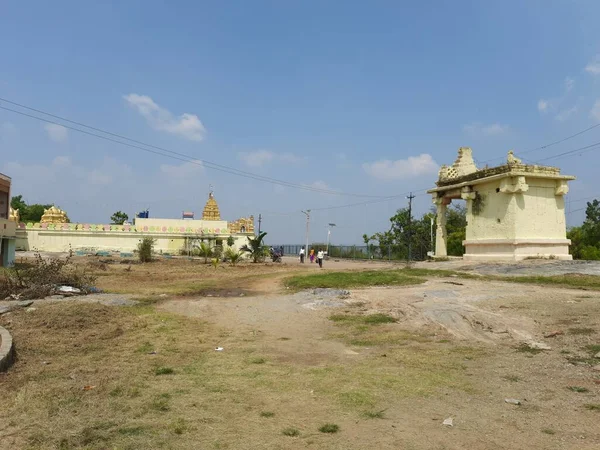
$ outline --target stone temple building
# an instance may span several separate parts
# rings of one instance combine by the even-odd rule
[[[151,237],[155,239],[155,250],[162,253],[177,254],[200,242],[204,242],[212,246],[219,245],[225,247],[230,237],[234,239],[233,247],[238,249],[247,242],[248,237],[254,236],[254,216],[243,217],[231,222],[222,220],[219,207],[213,193],[210,192],[200,220],[180,218],[136,218],[133,224],[109,224],[75,223],[71,222],[66,212],[54,206],[46,210],[40,223],[22,223],[15,217],[17,223],[16,246],[18,250],[65,251],[69,250],[90,252],[101,251],[133,252],[142,237]]]
[[[432,196],[437,209],[437,220],[435,258],[447,256],[446,211],[452,200],[461,199],[467,202],[467,222],[464,260],[491,259],[520,260],[528,258],[573,259],[569,252],[570,241],[566,237],[566,226],[564,197],[568,192],[568,181],[575,180],[573,176],[561,175],[558,168],[545,166],[524,164],[510,150],[505,164],[495,167],[478,169],[474,162],[471,148],[461,147],[458,151],[458,157],[452,165],[441,167],[435,188],[428,191]]]

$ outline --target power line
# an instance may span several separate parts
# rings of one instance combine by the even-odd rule
[[[287,187],[325,194],[347,196],[371,198],[383,198],[379,196],[363,194],[348,193],[318,188],[301,184],[289,182],[244,171],[197,158],[181,153],[133,139],[79,122],[24,105],[0,97],[0,101],[10,104],[57,119],[120,139],[127,141],[127,142],[104,136],[31,114],[2,106],[0,108],[4,110],[38,120],[57,125],[82,133],[126,146],[155,154],[190,163],[231,174],[273,184],[277,184]],[[138,145],[127,143],[131,142]],[[150,150],[155,149],[160,151]]]
[[[410,191],[408,191],[403,193],[375,200],[349,204],[335,206],[316,208],[310,209],[313,211],[320,211],[338,209],[357,206],[361,206],[378,203],[384,202],[395,199],[403,197],[411,193]],[[416,191],[412,191],[415,192],[425,192],[430,188],[426,188]],[[421,194],[414,197],[418,197],[427,194]]]
[[[539,162],[557,158],[579,152],[584,153],[599,148],[600,144],[600,142],[595,142],[597,143],[592,144],[572,150],[568,151],[562,153],[538,160]]]
[[[525,154],[544,149],[561,143],[571,139],[594,129],[600,127],[600,123],[598,123],[574,134],[558,140],[538,147],[526,150],[522,152],[519,152],[519,156]],[[496,159],[501,159],[504,157],[496,157],[482,162],[485,163],[491,161],[498,160]]]

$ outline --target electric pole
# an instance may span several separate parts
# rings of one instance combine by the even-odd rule
[[[306,215],[306,241],[305,254],[308,255],[309,232],[310,220],[310,214],[311,210],[309,209],[310,210],[302,211],[301,212]]]
[[[261,231],[261,227],[262,217],[260,213],[259,212],[258,225],[258,235],[260,235]]]
[[[407,198],[409,200],[408,213],[408,224],[407,228],[408,240],[408,257],[407,261],[409,265],[411,261],[412,239],[412,231],[411,227],[412,223],[412,201],[415,197],[411,191],[409,195]]]

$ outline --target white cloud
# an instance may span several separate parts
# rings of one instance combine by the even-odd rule
[[[53,141],[59,143],[65,143],[68,139],[68,132],[67,128],[57,124],[44,124],[44,128],[47,133],[49,138]]]
[[[497,135],[507,132],[510,129],[508,125],[504,125],[499,123],[495,123],[487,125],[483,125],[479,123],[472,123],[464,126],[463,129],[466,133],[473,135],[484,135],[488,136]]]
[[[160,171],[164,174],[176,180],[186,179],[188,177],[192,176],[196,176],[204,172],[204,167],[201,160],[193,160],[195,161],[186,162],[180,165],[172,165],[162,164],[160,167]]]
[[[585,68],[586,71],[591,74],[596,76],[600,74],[600,55],[597,55],[594,60],[589,63],[588,64]]]
[[[434,174],[440,169],[438,165],[429,154],[420,154],[422,155],[409,157],[406,159],[393,161],[389,160],[382,160],[371,163],[367,163],[363,164],[363,169],[372,177],[383,180],[394,180],[402,178],[407,178],[416,177],[421,175]]]
[[[564,121],[566,120],[575,113],[576,113],[578,109],[576,106],[572,106],[574,107],[564,110],[560,111],[555,117],[556,120],[560,121]]]
[[[273,162],[280,162],[288,164],[301,164],[305,162],[305,158],[289,153],[278,154],[267,150],[257,150],[259,151],[247,152],[242,152],[238,153],[238,158],[246,164],[247,166],[256,168],[258,167],[262,167],[267,164]]]
[[[565,80],[565,90],[566,92],[570,92],[573,88],[575,84],[575,80],[574,79],[570,77],[566,77]]]
[[[179,116],[175,116],[171,112],[155,103],[152,98],[148,96],[133,93],[124,96],[124,99],[142,115],[154,129],[172,134],[193,141],[200,141],[204,139],[206,131],[198,116],[190,113],[184,113]]]
[[[590,112],[590,114],[592,117],[593,118],[599,122],[600,122],[600,99],[598,99],[594,104]]]
[[[541,98],[538,102],[537,107],[539,112],[544,113],[548,111],[550,105],[549,101],[542,99]]]

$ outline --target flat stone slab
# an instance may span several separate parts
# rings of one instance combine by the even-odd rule
[[[0,372],[6,371],[14,361],[15,356],[15,352],[12,337],[10,333],[4,327],[0,326]]]

